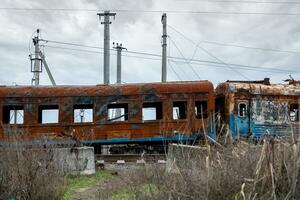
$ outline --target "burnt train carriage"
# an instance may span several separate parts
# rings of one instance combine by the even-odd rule
[[[268,79],[261,81],[228,81],[218,85],[215,92],[216,112],[218,115],[218,130],[220,131],[222,124],[227,124],[227,129],[234,139],[238,138],[241,136],[253,138],[255,140],[264,138],[269,135],[284,136],[290,135],[299,131],[299,111],[300,89],[300,83],[295,81],[290,81],[289,84],[270,84]]]
[[[212,83],[204,81],[196,82],[180,82],[110,85],[84,86],[0,86],[0,120],[1,124],[0,135],[1,140],[7,140],[12,130],[18,131],[25,141],[37,141],[43,138],[60,143],[68,140],[68,138],[91,144],[144,143],[166,141],[192,141],[204,132],[213,133],[214,91]]]

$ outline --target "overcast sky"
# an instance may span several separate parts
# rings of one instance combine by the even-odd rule
[[[177,13],[169,12],[168,17],[168,56],[185,57],[187,61],[175,62],[169,59],[168,66],[168,80],[210,80],[216,84],[228,80],[242,80],[246,78],[256,80],[270,77],[272,83],[279,83],[290,74],[296,79],[300,79],[300,71],[299,67],[300,53],[300,23],[299,16],[265,15],[233,14],[229,15],[221,14]],[[30,71],[29,49],[33,52],[31,41],[34,31],[39,27],[43,39],[80,44],[103,47],[103,28],[97,16],[97,11],[87,11],[11,10],[0,10],[0,84],[11,85],[11,84],[26,85],[31,84],[32,73]],[[150,10],[191,11],[261,13],[300,13],[300,4],[251,3],[231,2],[212,2],[197,0],[74,0],[1,0],[0,7],[57,9],[55,8],[74,9],[113,10]],[[98,84],[103,82],[103,54],[94,52],[87,52],[54,48],[55,47],[94,51],[99,50],[49,43],[43,48],[48,64],[58,85],[75,85]],[[144,52],[154,54],[161,54],[161,38],[162,28],[160,12],[117,12],[116,18],[111,25],[111,42],[120,42],[130,51]],[[153,59],[136,58],[131,56],[141,56],[124,52],[122,59],[123,63],[122,80],[127,83],[138,82],[156,82],[161,80],[161,62],[159,57],[142,56]],[[267,68],[275,68],[294,72],[281,73],[252,71],[233,68],[230,64],[246,65]],[[204,41],[260,48],[277,49],[288,51],[293,51],[296,53],[276,52],[217,45],[218,44],[202,42]],[[116,59],[115,52],[111,53],[111,84],[116,82]],[[207,65],[188,61],[192,59],[226,63],[231,63],[221,66]],[[43,85],[50,84],[47,74],[43,71],[40,82]],[[198,49],[195,44],[200,44]]]

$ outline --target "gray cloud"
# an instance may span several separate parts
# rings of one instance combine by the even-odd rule
[[[30,11],[0,10],[0,55],[1,63],[0,84],[11,84],[15,82],[19,84],[30,84],[32,76],[30,72],[30,62],[28,58],[30,40],[35,29],[40,28],[44,39],[76,43],[97,46],[103,46],[103,29],[95,12],[39,11]],[[203,41],[211,41],[256,47],[300,51],[300,25],[297,20],[298,16],[231,15],[191,14],[168,13],[168,24],[178,30],[195,43]],[[196,1],[166,0],[162,1],[154,0],[150,1],[146,0],[135,1],[131,0],[102,0],[98,1],[92,0],[68,1],[54,0],[50,1],[44,0],[37,1],[31,0],[20,1],[14,0],[4,0],[0,7],[63,8],[74,8],[103,10],[107,9],[150,10],[187,10],[237,12],[284,12],[295,13],[300,12],[300,6],[288,5],[283,6],[263,4],[223,3]],[[137,51],[161,54],[161,13],[125,12],[118,12],[116,17],[111,26],[111,41],[120,42],[131,51]],[[97,84],[102,82],[103,58],[102,54],[83,52],[45,47],[44,51],[52,72],[58,84]],[[298,70],[299,54],[294,54],[245,49],[204,43],[199,44],[222,62],[267,67],[275,67],[288,70]],[[228,79],[244,79],[239,73],[225,66],[221,68],[197,64],[189,65],[183,62],[177,63],[171,62],[168,66],[168,80],[197,80],[198,75],[203,79],[218,83]],[[123,53],[123,81],[128,82],[143,82],[160,81],[161,61],[126,57],[132,54]],[[195,51],[195,45],[181,36],[169,27],[168,33],[170,37],[169,46],[169,55],[181,57],[191,58]],[[260,79],[269,76],[273,82],[280,82],[287,77],[288,73],[282,74],[267,72],[261,72],[237,69],[250,79]],[[216,59],[198,48],[194,56],[195,59],[216,61]],[[111,81],[115,82],[116,56],[111,54]],[[44,72],[41,76],[41,84],[51,84]],[[296,79],[300,79],[299,74],[292,74]],[[47,44],[58,47],[68,47],[61,45]]]

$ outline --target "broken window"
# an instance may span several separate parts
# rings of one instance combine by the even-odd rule
[[[290,119],[292,122],[298,122],[299,120],[299,105],[297,104],[290,104],[290,109],[289,113]]]
[[[128,121],[128,104],[124,103],[116,103],[114,104],[109,104],[108,107],[108,121],[118,122],[123,121]]]
[[[195,101],[195,115],[197,119],[206,118],[208,117],[207,108],[207,101]]]
[[[238,113],[239,117],[246,117],[247,109],[247,104],[244,102],[242,102],[238,104]]]
[[[43,124],[50,123],[58,123],[59,121],[59,106],[57,105],[49,105],[45,106],[39,106],[39,109],[38,122]]]
[[[157,120],[162,119],[163,114],[162,107],[162,102],[156,102],[152,103],[143,103],[142,114],[142,120],[146,120],[144,121],[151,120]]]
[[[23,124],[24,122],[24,110],[23,106],[4,106],[3,109],[3,123],[8,124]]]
[[[179,101],[177,102],[173,102],[173,119],[177,120],[178,119],[186,119],[186,110],[187,106],[185,105],[188,104],[184,101]]]
[[[93,105],[74,105],[74,122],[76,123],[80,123],[93,122]]]

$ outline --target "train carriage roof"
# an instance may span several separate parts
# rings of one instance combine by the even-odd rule
[[[99,96],[122,95],[136,95],[156,93],[162,94],[166,93],[198,93],[196,92],[205,93],[214,93],[214,88],[212,83],[208,81],[184,81],[182,82],[151,83],[125,84],[98,85],[90,86],[74,86],[76,85],[68,86],[0,86],[0,98],[15,97],[57,97],[80,96]]]
[[[261,81],[229,81],[222,83],[218,85],[215,91],[217,96],[224,95],[230,93],[246,93],[256,95],[269,95],[290,96],[300,96],[300,84],[298,81],[292,82],[285,84],[272,84],[267,80],[263,80]]]

